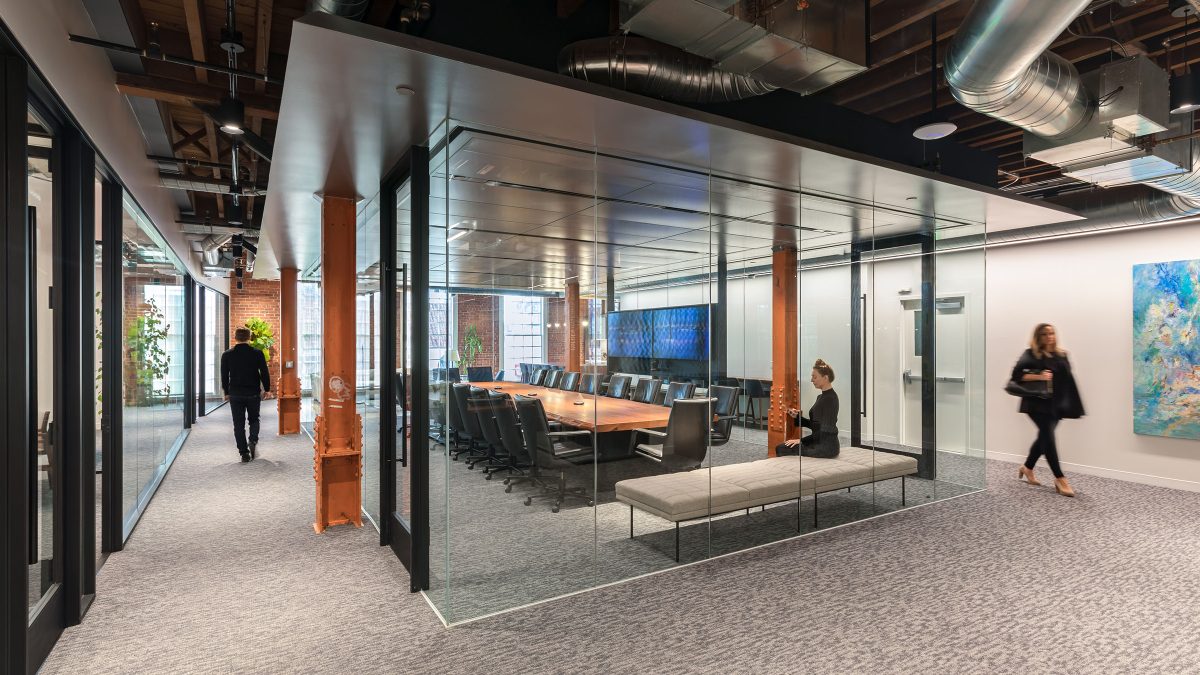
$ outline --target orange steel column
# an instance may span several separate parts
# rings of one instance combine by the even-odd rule
[[[568,328],[567,332],[566,372],[580,372],[582,364],[582,334],[579,285],[577,281],[567,283],[566,295]]]
[[[771,401],[768,419],[768,456],[775,456],[775,447],[793,434],[796,425],[786,414],[787,408],[799,408],[798,370],[797,249],[792,246],[776,246],[773,250],[772,262],[773,272],[772,358],[773,362]]]
[[[297,348],[298,339],[297,296],[298,270],[294,268],[282,268],[280,285],[280,319],[279,352],[281,364],[281,377],[276,389],[280,435],[298,434],[300,430],[300,414],[301,398],[298,371]]]
[[[355,371],[356,313],[356,212],[354,199],[325,196],[322,203],[322,338],[323,358],[321,412],[315,423],[314,477],[316,481],[316,518],[313,528],[320,534],[327,526],[351,523],[361,528],[362,430],[361,417],[356,413]]]

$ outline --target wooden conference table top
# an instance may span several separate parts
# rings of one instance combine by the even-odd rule
[[[586,395],[515,382],[477,382],[472,384],[481,388],[513,395],[535,395],[542,403],[548,418],[572,427],[593,431],[600,433],[647,428],[653,429],[667,427],[671,408],[663,406],[601,396]],[[583,405],[577,405],[577,401],[583,401]]]

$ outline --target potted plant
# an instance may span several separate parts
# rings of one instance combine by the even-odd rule
[[[154,390],[155,380],[165,380],[170,370],[171,358],[165,348],[165,342],[169,334],[170,325],[165,323],[165,318],[153,299],[148,299],[144,311],[130,325],[127,342],[131,361],[134,367],[134,376],[135,402],[139,405],[149,405],[156,396],[160,395],[165,398],[170,396],[170,386],[166,385],[160,390]]]
[[[463,337],[461,346],[458,352],[458,357],[457,362],[460,371],[465,371],[468,367],[473,366],[478,355],[482,352],[483,348],[482,342],[478,335],[477,329],[476,325],[472,324],[468,326]]]
[[[275,341],[273,330],[268,323],[261,319],[254,317],[246,319],[245,325],[251,332],[250,346],[263,352],[265,359],[269,362],[271,358],[270,350],[273,348]]]

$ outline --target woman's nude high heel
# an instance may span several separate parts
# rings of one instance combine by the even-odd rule
[[[1055,478],[1055,488],[1058,494],[1070,497],[1074,497],[1075,493],[1065,478]]]
[[[1024,480],[1031,485],[1037,486],[1042,484],[1036,479],[1034,472],[1026,467],[1022,466],[1019,469],[1018,478]]]

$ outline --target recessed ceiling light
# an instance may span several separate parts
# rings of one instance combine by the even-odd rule
[[[403,96],[412,96],[416,95],[416,91],[414,88],[407,85],[397,85],[395,89],[396,93]]]

